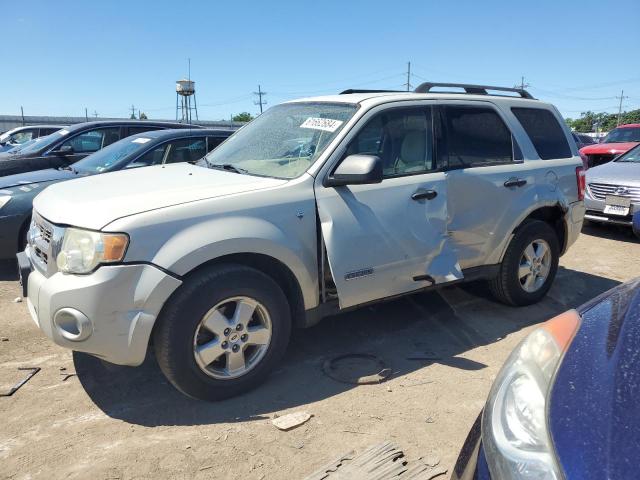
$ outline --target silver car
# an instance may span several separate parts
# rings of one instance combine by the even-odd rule
[[[286,350],[292,327],[309,327],[327,315],[390,298],[471,280],[486,279],[498,300],[514,306],[536,303],[548,292],[557,270],[559,258],[576,239],[583,223],[584,169],[571,134],[555,107],[533,99],[526,91],[473,85],[437,85],[458,88],[464,92],[430,93],[433,84],[423,84],[414,92],[349,91],[338,95],[297,100],[273,107],[237,132],[197,164],[176,164],[110,173],[52,185],[36,197],[27,250],[18,257],[27,306],[39,328],[57,344],[119,364],[140,365],[152,340],[161,370],[179,390],[198,399],[221,399],[248,390],[266,378]]]
[[[640,211],[640,145],[605,164],[589,169],[586,174],[587,188],[585,198],[586,215],[585,219],[595,222],[621,225],[631,227],[633,223],[633,214]]]

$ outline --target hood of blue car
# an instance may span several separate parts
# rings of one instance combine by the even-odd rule
[[[17,174],[0,177],[0,189],[7,189],[23,185],[34,184],[59,180],[69,179],[78,177],[77,174],[69,170],[47,169]]]
[[[636,478],[638,453],[640,449],[640,279],[617,287],[581,309],[582,323],[565,356],[556,375],[549,403],[549,419],[551,434],[559,461],[563,468],[567,479],[597,479]]]

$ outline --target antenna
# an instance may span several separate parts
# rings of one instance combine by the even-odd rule
[[[190,57],[188,60],[188,74],[187,79],[181,79],[176,82],[176,121],[180,121],[182,123],[192,123],[192,112],[195,112],[195,119],[198,120],[197,105],[195,91],[195,82],[191,80],[190,73]],[[193,104],[192,106],[191,99],[193,96]]]

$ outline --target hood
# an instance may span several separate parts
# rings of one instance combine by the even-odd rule
[[[78,176],[69,170],[46,169],[42,170],[17,174],[0,177],[0,189],[5,189],[27,184],[35,184],[45,182],[75,178]]]
[[[287,182],[286,180],[252,176],[205,168],[185,163],[163,166],[154,166],[90,176],[52,185],[35,198],[34,207],[41,215],[53,223],[70,225],[98,230],[116,219],[143,212],[185,203],[208,199],[279,186]]]
[[[640,441],[640,326],[640,279],[615,288],[581,309],[582,323],[565,356],[555,378],[549,405],[549,421],[553,442],[560,462],[568,479],[590,478],[617,479],[637,477],[637,458]]]
[[[606,154],[611,154],[618,155],[626,152],[637,145],[638,145],[638,142],[625,142],[623,143],[603,143],[591,145],[584,147],[580,149],[580,153],[587,155],[591,155],[595,154],[599,155]]]
[[[640,163],[634,162],[620,162],[612,161],[607,163],[591,168],[586,171],[586,182],[603,183],[621,185],[636,185],[640,186]]]

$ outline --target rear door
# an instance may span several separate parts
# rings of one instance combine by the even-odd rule
[[[433,125],[433,108],[429,106],[391,108],[384,106],[370,112],[354,129],[339,160],[353,154],[377,155],[383,160],[384,178],[380,184],[323,187],[321,174],[316,181],[316,200],[328,261],[337,290],[340,307],[344,308],[412,291],[438,283],[461,279],[461,272],[448,244],[446,200],[447,196],[445,172],[439,171],[435,156]]]
[[[535,195],[535,176],[531,175],[523,160],[521,151],[506,123],[497,109],[490,102],[452,102],[441,102],[439,109],[443,126],[439,151],[441,163],[447,166],[447,209],[450,221],[448,229],[462,269],[500,261],[492,255],[508,236],[517,220],[528,207],[527,200]]]

